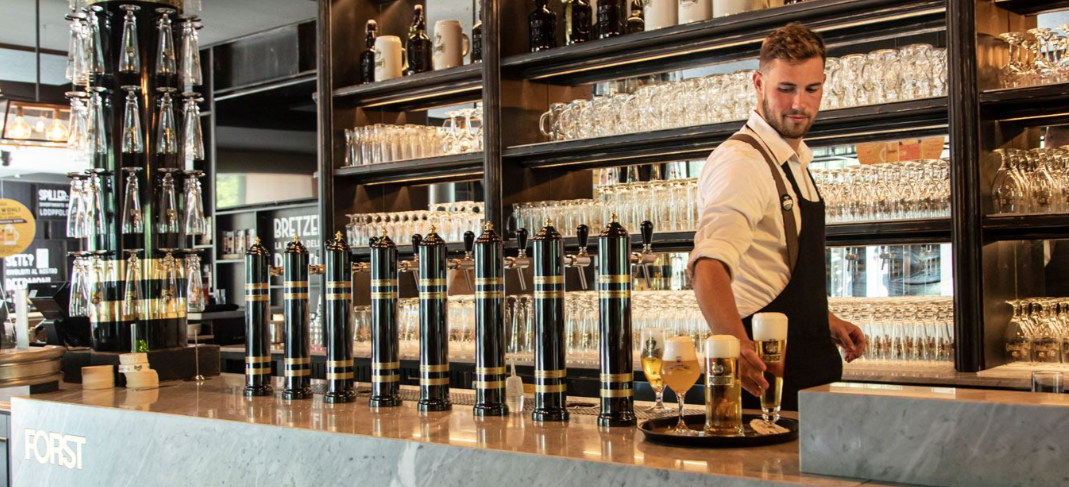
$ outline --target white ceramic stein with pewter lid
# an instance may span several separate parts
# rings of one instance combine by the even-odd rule
[[[464,65],[464,57],[470,52],[470,38],[465,34],[459,20],[440,20],[435,23],[434,32],[434,41],[432,62],[434,70],[447,69]]]
[[[648,0],[644,9],[645,30],[649,31],[672,26],[677,25],[678,21],[678,14],[679,0]]]
[[[376,38],[375,43],[375,81],[382,81],[402,77],[405,63],[405,51],[399,37],[387,35]]]

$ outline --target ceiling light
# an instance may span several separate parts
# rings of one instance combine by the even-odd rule
[[[29,139],[32,135],[32,130],[30,125],[25,120],[23,107],[19,106],[17,109],[17,114],[7,131],[7,137],[22,140]]]

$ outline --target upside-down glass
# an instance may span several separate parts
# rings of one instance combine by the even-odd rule
[[[125,11],[119,61],[119,72],[130,74],[140,74],[141,70],[141,58],[138,39],[136,12],[141,8],[136,5],[122,5],[119,7]]]
[[[140,201],[140,193],[137,172],[141,169],[136,167],[126,167],[122,169],[127,173],[124,195],[125,193],[122,220],[122,232],[125,234],[140,234],[144,232],[143,214]]]
[[[922,160],[915,161],[852,166],[836,169],[811,169],[811,173],[826,203],[826,212],[829,223],[910,219],[950,218],[950,164],[948,160]]]
[[[171,172],[165,172],[161,181],[159,195],[159,203],[157,211],[158,216],[157,221],[157,232],[177,234],[181,231],[179,224],[179,209],[177,204],[173,177]]]
[[[837,316],[860,327],[868,340],[868,350],[860,360],[862,363],[891,361],[913,363],[918,365],[933,364],[950,364],[953,360],[954,339],[953,322],[953,303],[951,297],[891,297],[887,298],[829,298],[829,310]]]
[[[67,209],[66,228],[66,233],[68,238],[81,238],[85,236],[84,227],[83,223],[85,214],[84,209],[84,181],[80,176],[72,177],[70,185],[70,198]]]
[[[206,219],[203,212],[202,197],[200,189],[200,184],[197,178],[199,172],[193,171],[188,173],[184,183],[185,210],[184,227],[186,235],[202,235],[206,233]]]
[[[143,303],[141,284],[142,280],[141,265],[140,261],[137,256],[137,250],[126,250],[129,256],[126,262],[126,270],[124,282],[124,291],[122,303],[121,312],[123,319],[127,321],[140,319],[143,312],[142,301]]]
[[[701,367],[699,363],[693,338],[689,336],[675,336],[666,339],[662,360],[661,376],[666,386],[670,388],[675,393],[678,403],[678,423],[670,432],[679,435],[694,435],[694,431],[688,428],[684,420],[685,395],[701,375]]]
[[[92,230],[92,236],[106,235],[108,232],[108,218],[105,209],[105,197],[103,183],[98,174],[92,174],[89,178],[89,193],[91,198],[86,200],[92,202],[92,209],[91,218],[86,219]]]
[[[194,19],[189,19],[182,23],[182,58],[180,66],[180,72],[181,86],[183,91],[188,92],[201,85],[203,81],[201,65],[199,41],[197,30],[199,26]]]
[[[107,154],[109,141],[108,137],[107,120],[102,95],[105,89],[97,86],[90,91],[87,115],[87,133],[89,137],[89,155],[100,154]]]
[[[70,92],[66,94],[70,98],[71,110],[69,132],[67,143],[67,149],[73,159],[80,160],[85,158],[90,149],[90,136],[88,132],[88,115],[85,103],[86,94],[79,92]]]
[[[193,161],[203,160],[205,157],[205,153],[199,107],[198,102],[198,95],[194,93],[187,93],[183,101],[183,112],[184,116],[183,133],[181,143],[183,158],[187,168],[191,168]]]
[[[185,257],[185,264],[187,269],[186,276],[187,281],[186,296],[187,311],[192,312],[203,312],[205,308],[205,299],[203,285],[203,277],[201,271],[201,264],[200,257],[195,254],[190,254]]]
[[[73,317],[84,317],[89,316],[90,308],[89,263],[89,258],[81,255],[77,255],[74,260],[72,267],[69,308],[69,314]]]
[[[141,88],[138,86],[123,86],[123,89],[127,92],[124,112],[122,138],[121,144],[123,153],[144,153],[144,139],[142,129],[140,110],[137,92]]]
[[[158,76],[171,76],[177,74],[177,65],[173,33],[172,22],[170,16],[176,11],[166,8],[160,8],[155,11],[161,14],[161,17],[157,23],[157,32],[158,36],[157,41],[155,73]]]
[[[161,94],[159,103],[158,124],[156,141],[157,149],[156,153],[162,155],[178,154],[178,148],[177,127],[174,113],[172,95],[176,91],[172,88],[159,88],[158,90]]]
[[[86,11],[88,26],[88,36],[89,44],[87,50],[90,60],[89,65],[89,72],[93,75],[104,75],[107,67],[107,61],[104,55],[104,48],[103,37],[100,25],[99,15],[103,11],[103,7],[94,5]]]

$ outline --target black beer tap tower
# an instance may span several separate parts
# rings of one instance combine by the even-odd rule
[[[420,344],[420,398],[418,402],[419,412],[451,410],[451,402],[449,394],[448,333],[447,308],[447,268],[449,264],[446,257],[446,243],[436,232],[435,227],[431,226],[429,234],[418,243]]]
[[[350,321],[350,310],[352,298],[351,269],[351,250],[342,233],[338,232],[333,239],[326,241],[324,248],[326,282],[325,299],[325,331],[327,354],[326,372],[327,390],[324,400],[329,403],[343,403],[355,400],[352,325]]]
[[[284,315],[285,319],[284,338],[284,382],[283,399],[302,399],[312,397],[312,392],[310,387],[311,363],[309,343],[309,253],[296,234],[293,241],[287,244],[283,264],[284,288]]]
[[[269,280],[271,271],[268,251],[257,238],[254,244],[246,251],[245,262],[246,275],[245,284],[245,318],[246,324],[245,369],[246,384],[244,390],[244,396],[264,396],[272,394],[271,377],[272,361],[268,329],[270,316],[270,299]]]
[[[600,404],[601,410],[598,419],[599,426],[607,427],[636,425],[633,407],[633,371],[631,313],[631,289],[632,285],[630,237],[613,213],[611,220],[598,237],[598,272],[596,283],[599,299]]]
[[[566,406],[566,379],[567,375],[565,350],[565,259],[563,238],[547,218],[545,225],[533,238],[534,319],[535,381],[534,410],[531,417],[536,421],[567,421],[569,416]]]
[[[476,370],[473,384],[476,394],[476,402],[474,406],[474,416],[499,416],[507,414],[509,410],[506,404],[505,391],[506,368],[505,359],[506,344],[504,328],[504,308],[505,302],[503,241],[493,229],[493,225],[488,222],[484,224],[484,231],[474,243],[475,292]]]
[[[371,337],[372,341],[371,350],[371,391],[370,406],[375,407],[386,407],[399,406],[402,401],[400,397],[400,378],[398,308],[399,285],[398,272],[398,251],[396,245],[384,234],[371,245],[371,318],[372,322]]]

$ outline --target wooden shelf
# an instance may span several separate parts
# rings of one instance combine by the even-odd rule
[[[614,136],[532,144],[510,147],[504,151],[504,158],[517,160],[525,166],[535,168],[567,165],[579,168],[591,168],[705,158],[717,146],[741,128],[744,121],[736,121]],[[926,99],[825,111],[821,113],[806,139],[810,145],[829,145],[891,139],[909,136],[922,136],[947,133],[947,99],[940,97]]]
[[[983,218],[984,241],[1026,240],[1041,239],[1058,239],[1069,238],[1069,215],[1063,214],[1039,214],[1035,215],[990,215]]]
[[[913,244],[943,242],[949,242],[951,238],[951,221],[947,219],[933,219],[929,220],[909,220],[826,224],[826,244],[837,246],[885,244]]]
[[[504,69],[511,70],[528,79],[537,79],[564,84],[579,84],[694,67],[699,64],[717,63],[756,57],[762,40],[772,30],[793,21],[800,21],[822,34],[830,49],[862,42],[945,30],[946,1],[942,0],[811,0],[781,7],[745,13],[694,23],[567,46],[549,50],[506,57],[501,61]]]
[[[427,72],[379,82],[345,87],[334,90],[333,95],[335,99],[365,108],[375,107],[401,109],[426,108],[453,104],[469,101],[481,100],[482,76],[482,63],[474,63],[468,65],[444,70]]]
[[[361,184],[377,184],[411,182],[423,182],[447,179],[456,180],[460,179],[481,177],[483,169],[483,152],[474,152],[454,155],[360,166],[351,166],[335,169],[334,173],[335,177],[343,177],[352,179]]]
[[[1061,0],[995,0],[996,6],[1022,15],[1030,15],[1044,12],[1069,9],[1069,1]]]
[[[981,113],[986,117],[1005,122],[1013,122],[1032,126],[1069,120],[1069,83],[1061,83],[1018,88],[989,90],[980,94]]]

